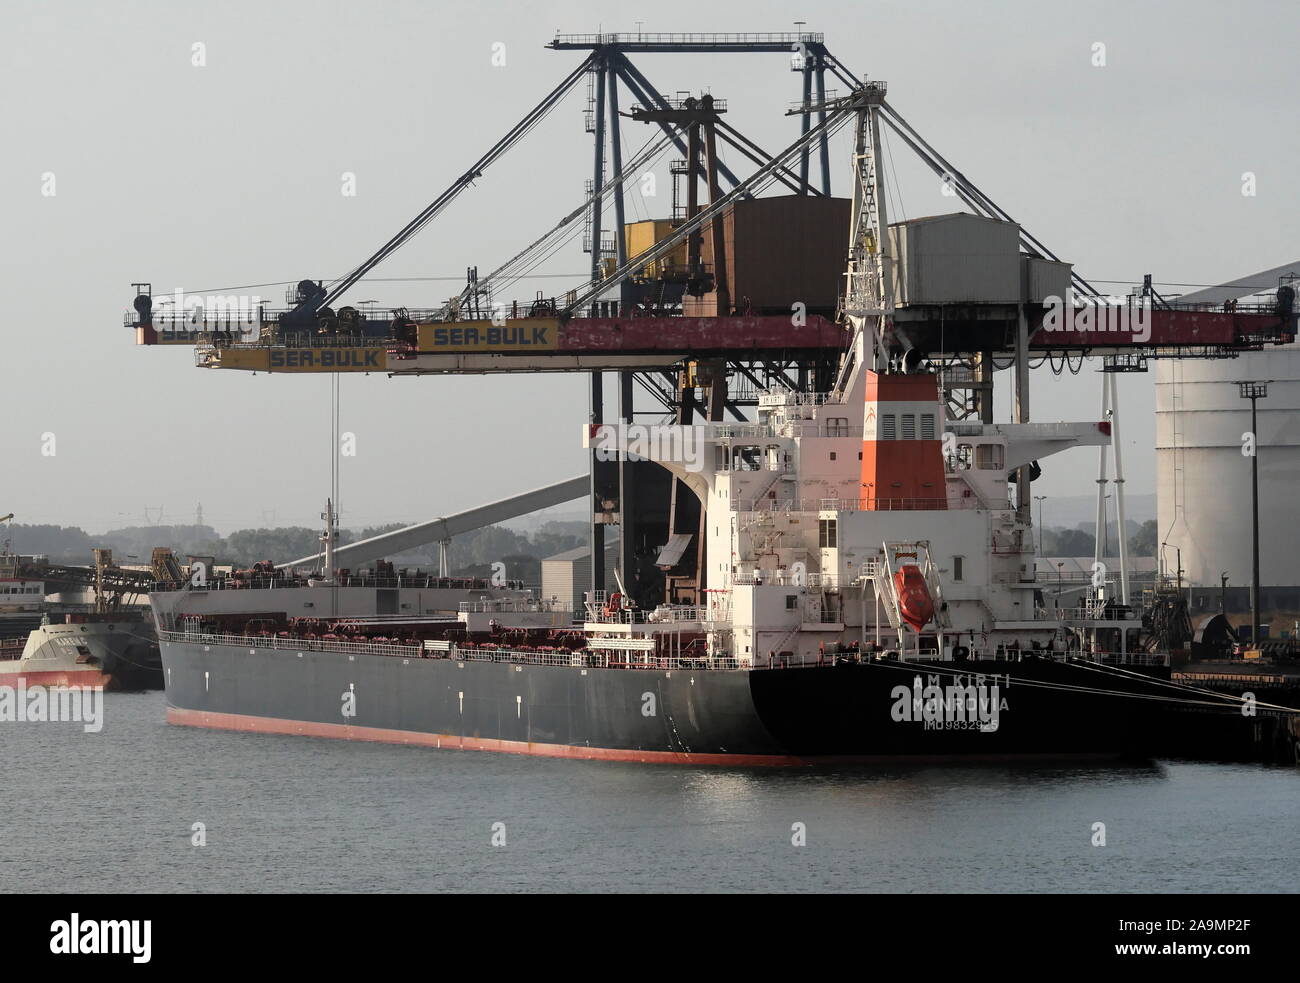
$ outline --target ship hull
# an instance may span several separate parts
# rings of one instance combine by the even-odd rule
[[[1136,694],[1156,694],[1168,683],[1131,674],[1112,675],[1096,668],[1037,659],[964,666],[877,662],[758,670],[589,668],[224,645],[172,639],[161,642],[170,723],[182,725],[561,757],[665,763],[776,765],[911,758],[920,759],[1110,758],[1144,754],[1152,737],[1153,717]],[[984,677],[982,695],[997,700],[996,720],[969,711],[967,720],[902,719],[921,704],[912,697],[917,680],[950,682],[957,668],[969,685]],[[1097,695],[1098,687],[1128,694]]]
[[[162,675],[159,651],[152,627],[145,622],[123,619],[119,621],[79,621],[38,626],[29,633],[19,657],[0,660],[0,686],[15,686],[22,682],[29,686],[37,685],[76,688],[101,688],[117,691],[135,691],[162,688]]]
[[[66,669],[32,671],[24,670],[0,670],[0,686],[16,687],[21,684],[28,686],[64,687],[74,689],[102,688],[113,689],[113,677],[94,668],[80,667],[71,667]]]

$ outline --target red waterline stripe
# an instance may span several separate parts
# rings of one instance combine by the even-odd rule
[[[647,763],[713,764],[751,766],[787,766],[813,763],[813,759],[784,755],[722,754],[600,748],[514,741],[417,732],[406,730],[269,718],[249,715],[209,712],[167,707],[167,722],[171,724],[241,731],[419,745],[460,750],[477,750],[551,757],[624,761]]]
[[[643,763],[775,767],[845,764],[951,763],[955,761],[1007,762],[1025,760],[1107,760],[1119,757],[1118,753],[946,755],[829,755],[821,756],[699,753],[604,748],[525,742],[418,732],[404,730],[295,720],[193,710],[168,706],[166,716],[168,724],[248,732],[419,745],[446,749],[486,751],[572,759],[622,761]]]
[[[24,680],[28,686],[62,686],[70,688],[78,688],[109,687],[112,677],[95,670],[52,671],[0,673],[0,685],[15,687],[20,680]]]

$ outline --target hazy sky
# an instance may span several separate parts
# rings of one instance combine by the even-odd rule
[[[122,321],[136,280],[152,281],[155,294],[337,276],[367,256],[444,188],[582,58],[543,47],[556,32],[643,31],[784,31],[800,18],[852,69],[889,82],[891,103],[943,153],[1030,230],[1099,286],[1121,292],[1148,272],[1164,283],[1210,284],[1296,259],[1300,204],[1292,175],[1300,155],[1293,4],[1260,2],[742,3],[245,2],[9,3],[0,12],[5,153],[1,155],[4,421],[0,434],[0,514],[97,530],[145,520],[192,521],[197,503],[218,530],[265,524],[317,524],[330,474],[329,377],[199,371],[187,347],[137,348]],[[357,456],[342,462],[342,521],[351,527],[440,515],[584,471],[585,375],[401,378],[344,376],[342,429],[357,434]],[[459,289],[467,265],[491,269],[577,204],[590,171],[591,137],[582,130],[583,87],[376,276],[447,277],[435,282],[362,284],[351,299],[431,307]],[[790,142],[799,124],[782,114],[800,87],[785,55],[634,56],[661,91],[708,88],[729,101],[731,123],[772,151]],[[1154,492],[1152,375],[1121,377],[1130,492]],[[1076,379],[1037,372],[1032,386],[1035,419],[1095,419],[1100,379],[1091,365]],[[892,219],[955,210],[937,182],[895,139]],[[1080,450],[1048,461],[1040,489],[1051,496],[1090,493],[1096,454]],[[577,286],[588,261],[575,247],[545,267],[558,277],[524,285],[519,297]],[[666,163],[661,165],[660,198],[629,203],[629,218],[668,215]],[[834,190],[847,193],[848,136],[835,141]],[[627,146],[640,147],[648,128],[624,120]],[[342,173],[356,174],[356,197],[341,195]],[[1257,195],[1242,196],[1245,171],[1256,174]],[[1106,66],[1093,67],[1094,42],[1106,44]],[[492,66],[494,43],[505,43],[506,66]],[[195,42],[205,45],[206,66],[192,65]],[[252,292],[282,301],[282,286]]]

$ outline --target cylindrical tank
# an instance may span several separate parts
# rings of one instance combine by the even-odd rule
[[[1293,344],[1240,355],[1237,359],[1161,359],[1156,362],[1156,463],[1158,531],[1166,574],[1176,576],[1176,549],[1180,549],[1184,580],[1195,586],[1219,586],[1221,573],[1226,573],[1233,587],[1248,587],[1251,577],[1252,551],[1251,458],[1243,452],[1251,426],[1251,401],[1239,395],[1238,381],[1269,382],[1267,397],[1259,399],[1256,444],[1259,453],[1260,575],[1262,588],[1300,586],[1300,391],[1300,345]]]

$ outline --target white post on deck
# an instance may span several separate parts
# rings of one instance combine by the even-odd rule
[[[1115,373],[1109,373],[1110,390],[1111,446],[1114,457],[1115,485],[1116,490],[1120,572],[1120,585],[1121,603],[1126,606],[1129,604],[1128,553],[1125,520],[1124,485],[1118,405],[1118,387]]]
[[[1098,446],[1098,466],[1094,565],[1104,562],[1103,549],[1106,516],[1105,505],[1105,487],[1107,482],[1106,461],[1107,447],[1105,443]],[[1109,414],[1109,374],[1104,372],[1101,390],[1101,421],[1107,421]]]

